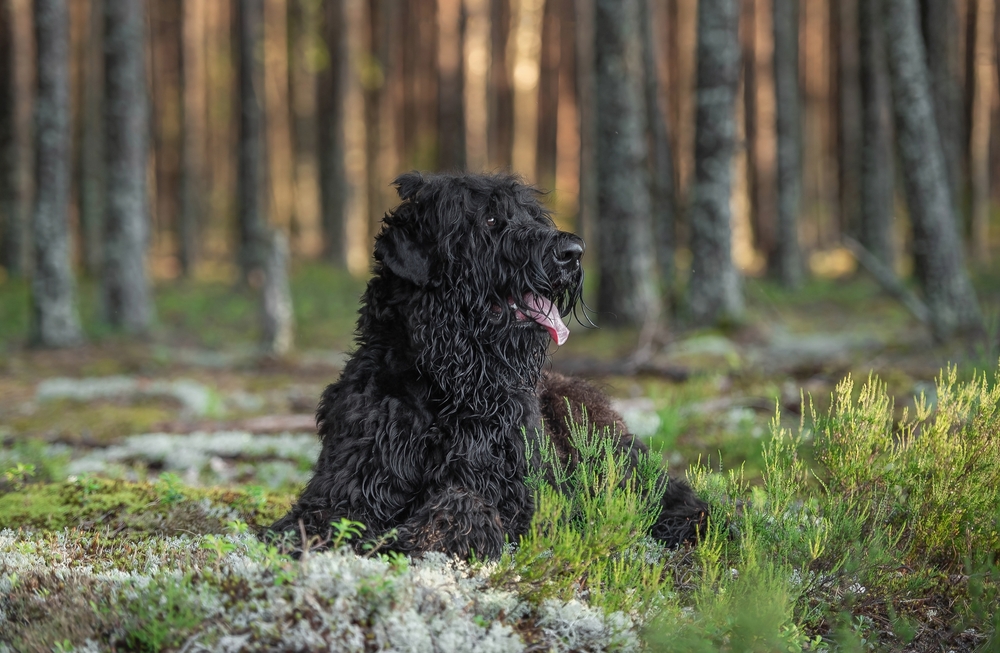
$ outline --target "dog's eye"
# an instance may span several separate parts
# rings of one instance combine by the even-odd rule
[[[486,223],[488,227],[492,227],[495,226],[496,222],[496,218],[491,216],[486,219]]]

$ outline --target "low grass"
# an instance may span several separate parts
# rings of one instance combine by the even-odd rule
[[[667,551],[645,535],[657,512],[659,460],[643,458],[635,474],[626,475],[626,462],[584,422],[572,429],[581,462],[562,468],[547,444],[540,451],[544,464],[528,479],[538,502],[529,532],[497,562],[480,563],[455,574],[486,583],[477,592],[504,592],[506,608],[474,609],[474,628],[513,628],[528,646],[585,648],[569,624],[580,623],[579,609],[593,610],[591,647],[628,651],[636,642],[627,635],[639,629],[648,651],[736,651],[997,650],[1000,582],[1000,373],[962,381],[951,367],[937,378],[935,403],[917,400],[917,409],[898,418],[884,384],[873,376],[858,389],[850,377],[839,383],[828,411],[805,410],[797,427],[787,428],[776,415],[761,445],[761,482],[751,484],[741,470],[692,466],[688,478],[713,507],[709,527],[698,547]],[[141,650],[172,650],[192,638],[245,627],[246,600],[277,601],[266,587],[283,586],[307,592],[310,569],[261,546],[250,547],[223,534],[242,523],[263,524],[285,510],[288,500],[250,491],[194,490],[170,475],[151,485],[87,479],[35,485],[23,469],[11,471],[7,493],[0,497],[0,528],[26,529],[0,543],[0,586],[9,588],[0,605],[8,616],[31,609],[36,622],[0,621],[0,640],[79,646],[70,623],[104,622],[91,603],[68,599],[64,581],[43,566],[25,568],[18,550],[38,551],[40,539],[56,537],[73,551],[71,564],[129,571],[133,563],[116,562],[129,537],[151,544],[183,533],[202,540],[186,561],[174,549],[139,593],[107,589],[91,576],[76,589],[98,598],[112,591],[126,618],[110,631],[87,631]],[[388,571],[408,562],[397,557],[377,563],[387,576],[366,576],[344,602],[318,605],[289,617],[319,624],[334,610],[353,610],[353,600],[365,605],[360,629],[379,637],[382,620],[412,604],[402,598],[402,580]],[[349,556],[344,551],[311,555],[316,565],[332,556]],[[34,610],[49,592],[54,610]],[[253,563],[267,572],[236,571]],[[54,636],[44,638],[46,619]],[[160,597],[152,608],[146,596]]]

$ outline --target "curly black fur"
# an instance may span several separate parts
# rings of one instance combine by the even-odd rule
[[[356,334],[357,347],[339,379],[324,391],[316,413],[322,448],[314,475],[289,513],[270,527],[270,537],[285,533],[323,537],[342,516],[366,524],[370,536],[396,529],[395,549],[407,552],[436,550],[458,555],[497,556],[506,540],[514,541],[528,529],[533,510],[532,495],[523,482],[527,469],[525,438],[541,431],[542,422],[567,456],[566,396],[572,406],[587,405],[593,424],[615,426],[617,434],[627,432],[605,397],[586,384],[542,372],[550,336],[540,321],[524,317],[532,297],[552,300],[552,310],[565,316],[576,307],[582,289],[582,239],[557,229],[537,200],[537,191],[510,175],[424,175],[408,172],[394,181],[402,202],[386,216],[376,241],[374,274],[365,291]],[[671,545],[694,540],[707,508],[684,483],[670,481],[663,514],[652,533]],[[631,449],[644,446],[625,435],[619,445]]]

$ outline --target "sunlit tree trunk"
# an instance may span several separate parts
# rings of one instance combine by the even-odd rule
[[[643,100],[642,17],[640,0],[597,0],[594,27],[595,81],[597,136],[595,156],[597,170],[599,259],[600,263],[599,308],[603,316],[614,317],[618,325],[642,325],[659,317],[660,303],[656,281],[650,212],[649,176],[646,167],[647,146],[646,141],[647,117]]]
[[[801,208],[802,182],[802,131],[799,83],[799,0],[774,0],[772,6],[774,26],[774,52],[776,108],[778,206],[775,251],[772,259],[769,263],[772,274],[786,287],[795,288],[801,285],[803,273],[798,234],[799,215]]]
[[[661,105],[659,76],[656,65],[657,51],[651,2],[656,0],[641,0],[643,64],[645,77],[644,94],[649,130],[649,165],[651,177],[651,211],[655,244],[655,254],[661,287],[668,301],[672,293],[674,273],[675,224],[676,206],[673,162],[667,128],[665,113]]]
[[[892,153],[890,103],[881,12],[881,0],[863,0],[859,5],[859,47],[862,108],[861,180],[860,189],[860,222],[859,237],[865,248],[891,271],[895,261],[893,229],[894,160]]]
[[[978,302],[966,272],[937,129],[922,41],[920,37],[916,0],[883,0],[883,11],[896,132],[896,137],[913,231],[913,245],[916,275],[922,287],[931,316],[931,327],[936,338],[945,339],[958,332],[981,332],[983,327]]]
[[[971,200],[971,251],[974,258],[982,264],[990,259],[989,234],[990,210],[990,165],[991,117],[994,88],[993,61],[995,44],[994,23],[995,0],[976,0],[978,5],[975,41],[975,68],[973,72],[974,89],[969,146],[969,161]]]
[[[740,48],[738,36],[739,6],[737,0],[701,0],[698,5],[697,103],[695,145],[695,178],[689,217],[693,260],[689,288],[689,303],[693,321],[698,324],[711,324],[741,318],[744,306],[738,273],[733,264],[731,253],[731,198],[736,127],[734,107],[739,84]]]
[[[75,287],[70,261],[70,244],[68,224],[70,171],[69,18],[66,0],[34,0],[34,24],[36,43],[37,81],[34,114],[36,196],[32,221],[34,264],[31,284],[32,296],[31,341],[38,347],[59,347],[77,344],[81,339],[81,331],[75,303]]]
[[[149,115],[146,98],[146,74],[144,50],[146,19],[145,0],[104,0],[105,85],[104,108],[106,191],[103,266],[101,289],[104,320],[131,333],[145,332],[151,324],[154,316],[151,291],[145,263],[150,227],[146,174],[149,131]]]
[[[346,55],[346,40],[344,34],[345,19],[342,0],[330,0],[323,5],[323,39],[329,56],[327,67],[320,71],[317,80],[318,112],[317,125],[320,143],[319,156],[321,208],[321,227],[324,243],[324,259],[339,268],[346,268],[345,209],[348,189],[346,176],[343,114]]]
[[[268,188],[264,80],[263,37],[263,0],[236,0],[236,31],[238,36],[239,118],[237,191],[238,201],[237,218],[239,226],[239,260],[244,279],[249,281],[254,271],[261,269],[264,263],[266,237]]]

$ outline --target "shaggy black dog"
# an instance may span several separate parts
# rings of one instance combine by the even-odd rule
[[[324,391],[316,413],[322,448],[313,476],[289,514],[271,526],[269,537],[285,534],[325,538],[332,523],[344,517],[364,523],[373,537],[396,528],[397,537],[390,547],[405,552],[441,551],[462,556],[497,556],[506,540],[514,542],[527,531],[533,512],[533,497],[524,482],[527,468],[525,437],[537,437],[543,422],[563,458],[573,460],[566,418],[586,404],[591,424],[613,427],[620,447],[634,453],[646,448],[630,436],[604,396],[586,383],[542,372],[550,339],[562,345],[569,333],[561,318],[573,310],[581,295],[583,241],[575,235],[557,230],[532,189],[510,175],[423,175],[409,172],[394,181],[402,202],[386,216],[376,241],[374,274],[365,292],[357,328],[357,348],[338,381]],[[671,545],[695,540],[708,509],[682,481],[670,480],[654,535]]]

